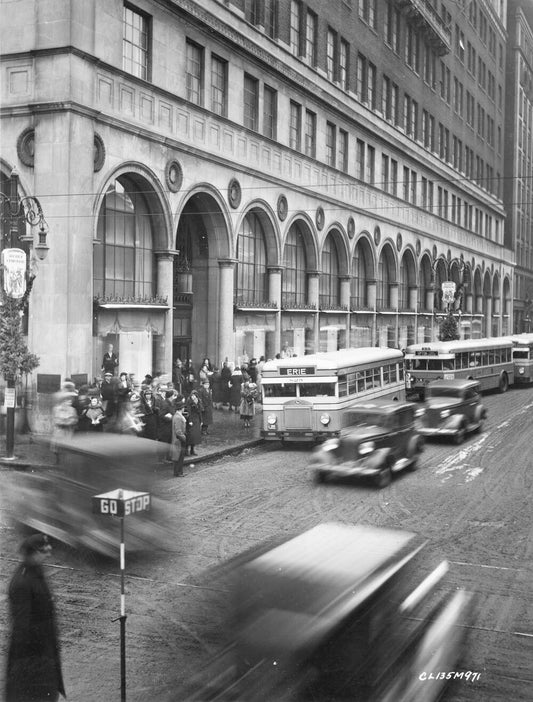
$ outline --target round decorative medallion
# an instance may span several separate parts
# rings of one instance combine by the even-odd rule
[[[181,187],[183,179],[183,174],[181,166],[179,162],[175,160],[169,160],[166,165],[165,170],[165,179],[167,187],[169,191],[175,193],[179,191]]]
[[[319,231],[323,229],[324,224],[325,220],[325,216],[323,208],[319,206],[316,211],[315,220],[317,228]]]
[[[353,238],[355,234],[355,221],[353,217],[349,217],[347,225],[347,229],[348,235],[350,239],[354,239]]]
[[[106,153],[105,146],[103,140],[99,134],[95,132],[94,135],[94,155],[93,168],[94,172],[100,171],[104,165]]]
[[[17,140],[17,153],[20,160],[23,164],[29,167],[34,167],[35,139],[35,131],[33,127],[29,127],[22,131]]]
[[[417,239],[416,242],[415,247],[417,257],[419,254],[420,256],[421,248],[421,243],[419,239]]]
[[[241,201],[242,193],[240,184],[237,179],[233,178],[229,181],[228,190],[228,199],[231,207],[235,208],[239,207]]]
[[[377,247],[380,243],[381,239],[381,232],[379,226],[376,226],[374,230],[374,242]]]
[[[399,253],[400,250],[401,251],[403,241],[402,236],[400,232],[397,233],[396,242],[396,247]]]
[[[279,195],[277,202],[277,209],[278,217],[282,222],[286,219],[288,212],[288,205],[287,198],[283,195]]]

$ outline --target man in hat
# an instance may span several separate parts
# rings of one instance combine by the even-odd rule
[[[53,599],[45,579],[42,565],[52,551],[47,535],[35,534],[25,540],[21,545],[20,550],[23,559],[17,568],[10,582],[8,593],[12,625],[8,653],[5,702],[57,702],[60,694],[65,696],[61,667],[59,645],[56,626]]]
[[[113,376],[114,374],[119,362],[117,355],[114,353],[114,349],[113,344],[108,344],[106,352],[103,357],[101,369],[103,373],[110,372]]]
[[[173,472],[175,477],[183,477],[183,467],[187,441],[186,434],[186,420],[183,414],[185,403],[183,396],[178,396],[175,401],[175,411],[172,418],[172,429],[170,453],[170,457],[173,464]]]

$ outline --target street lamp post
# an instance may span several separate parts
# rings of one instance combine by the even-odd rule
[[[44,260],[49,248],[46,243],[48,228],[39,200],[31,196],[20,198],[18,193],[19,179],[17,170],[13,168],[9,181],[9,195],[0,191],[0,217],[2,227],[0,241],[0,248],[2,255],[1,267],[3,280],[1,293],[5,306],[3,316],[4,321],[8,318],[7,310],[18,312],[18,317],[15,321],[15,325],[20,324],[20,318],[29,295],[35,275],[29,273],[29,267],[25,250],[19,244],[28,245],[34,242],[34,230],[37,228],[38,242],[33,246],[34,252],[39,260]],[[14,459],[14,450],[16,391],[17,360],[10,356],[9,349],[3,349],[0,353],[4,353],[3,362],[4,375],[7,385],[4,402],[6,409],[6,459]],[[26,233],[26,225],[31,225],[31,234]]]

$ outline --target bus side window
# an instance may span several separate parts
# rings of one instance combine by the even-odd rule
[[[398,379],[400,382],[404,380],[404,369],[403,364],[400,364],[398,367],[399,372],[398,375]]]
[[[359,393],[364,391],[365,389],[365,384],[364,373],[357,372],[359,373],[356,374],[357,380],[357,390]]]
[[[345,375],[339,375],[338,378],[338,393],[339,397],[343,397],[347,396],[348,392],[347,376]]]
[[[384,366],[383,369],[383,384],[387,386],[390,382],[390,373],[389,366]]]

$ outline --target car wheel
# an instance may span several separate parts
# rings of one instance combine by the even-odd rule
[[[326,476],[325,472],[321,470],[317,470],[316,472],[315,470],[315,482],[318,484],[324,483],[325,481]]]
[[[466,433],[465,428],[464,426],[461,426],[455,435],[454,439],[455,443],[455,444],[459,445],[463,443],[466,437]]]
[[[479,422],[478,426],[476,430],[477,433],[482,433],[483,431],[484,423],[482,419]]]
[[[504,393],[508,390],[509,384],[508,375],[504,372],[501,377],[500,379],[499,386],[499,391],[500,393]]]
[[[408,471],[413,472],[417,470],[418,466],[418,455],[415,455],[412,459],[410,463],[407,468]]]
[[[380,472],[377,476],[375,480],[377,487],[382,488],[386,487],[391,483],[392,477],[392,473],[390,467],[386,465]]]

